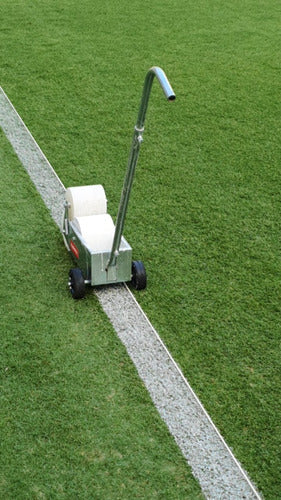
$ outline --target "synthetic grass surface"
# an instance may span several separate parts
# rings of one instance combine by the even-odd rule
[[[230,445],[266,498],[277,498],[280,491],[280,420],[279,415],[280,387],[280,195],[280,3],[276,1],[182,1],[128,2],[49,1],[1,2],[1,84],[66,186],[99,183],[104,185],[109,202],[109,213],[116,214],[144,77],[149,66],[160,65],[166,72],[177,95],[177,102],[167,104],[155,82],[148,111],[144,139],[125,228],[125,236],[134,249],[135,257],[144,260],[149,278],[147,291],[138,295],[139,301]]]
[[[79,304],[69,297],[64,279],[69,263],[58,231],[25,172],[1,132],[0,139],[1,181],[1,242],[1,284],[0,289],[1,311],[1,382],[0,411],[1,454],[0,495],[4,499],[47,498],[93,498],[97,499],[138,498],[203,498],[199,488],[188,468],[184,459],[157,413],[131,362],[93,294]]]

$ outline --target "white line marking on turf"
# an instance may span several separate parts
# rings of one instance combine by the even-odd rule
[[[155,405],[188,462],[206,497],[210,499],[238,500],[243,499],[261,499],[260,495],[233,454],[154,328],[126,285],[116,285],[118,286],[98,288],[95,292],[99,300],[136,367],[139,374],[147,388]],[[38,190],[56,223],[60,228],[63,212],[63,204],[65,188],[42,151],[0,86],[0,125]]]
[[[40,194],[45,204],[50,211],[53,218],[59,227],[61,227],[63,210],[62,209],[63,205],[65,188],[44,154],[21,118],[0,86],[1,91],[0,96],[0,124],[6,136],[12,145],[19,159],[28,173],[36,188]]]

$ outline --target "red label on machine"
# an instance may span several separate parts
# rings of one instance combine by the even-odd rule
[[[71,239],[70,244],[70,249],[71,251],[78,260],[79,258],[79,251],[77,247],[73,241]]]

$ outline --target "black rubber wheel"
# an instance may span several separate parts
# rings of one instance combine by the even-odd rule
[[[133,261],[132,264],[132,277],[131,282],[133,287],[137,290],[141,290],[146,288],[147,281],[146,272],[144,265],[141,261]]]
[[[81,269],[77,268],[76,268],[69,270],[69,288],[73,299],[79,299],[84,298],[85,294],[85,284],[83,276]]]

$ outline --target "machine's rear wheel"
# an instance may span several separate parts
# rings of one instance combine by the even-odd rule
[[[141,261],[133,261],[132,264],[132,278],[131,282],[133,287],[137,290],[141,290],[146,288],[147,281],[146,272],[144,265]]]
[[[85,294],[85,284],[83,276],[81,269],[77,268],[76,268],[69,270],[69,288],[73,299],[79,299],[84,298]]]

